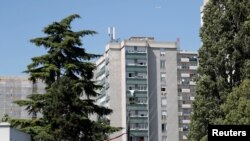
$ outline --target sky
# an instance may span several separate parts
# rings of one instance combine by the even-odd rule
[[[41,47],[36,47],[34,44],[30,43],[30,39],[47,36],[42,31],[44,27],[56,21],[59,21],[68,16],[74,14],[79,14],[82,18],[72,21],[72,30],[77,31],[87,29],[98,31],[98,34],[91,36],[86,36],[82,38],[83,46],[87,52],[91,53],[100,54],[104,52],[105,46],[109,41],[110,39],[108,35],[108,27],[113,26],[116,28],[116,38],[122,40],[127,39],[133,36],[154,37],[156,41],[175,41],[178,37],[180,40],[180,47],[182,50],[197,51],[201,45],[199,36],[200,20],[200,8],[203,0],[0,0],[0,76],[6,75],[11,76],[28,75],[23,72],[31,62],[32,57],[38,56],[46,53],[45,49]]]

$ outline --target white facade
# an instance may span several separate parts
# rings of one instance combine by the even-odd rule
[[[131,141],[143,140],[144,141],[160,141],[164,140],[175,141],[182,140],[186,133],[185,129],[185,133],[179,132],[183,124],[179,122],[183,120],[185,125],[190,123],[188,118],[187,120],[186,110],[181,110],[184,108],[190,111],[191,107],[190,99],[194,96],[194,88],[195,84],[192,79],[196,73],[197,65],[197,53],[187,52],[178,52],[178,42],[157,42],[151,37],[131,37],[130,39],[119,42],[110,42],[107,46],[104,54],[96,63],[97,67],[96,76],[96,80],[98,80],[98,84],[104,86],[100,91],[100,95],[97,99],[97,102],[101,105],[106,106],[112,109],[113,113],[107,117],[110,121],[110,125],[117,127],[123,127],[123,130],[111,136],[111,138],[121,135],[123,135],[115,140],[120,141],[126,141],[127,139],[126,135],[129,124]],[[136,100],[132,105],[131,103],[131,98]],[[180,88],[182,92],[177,92],[178,88]],[[182,104],[184,100],[188,105]],[[187,94],[190,98],[187,102]],[[179,115],[184,111],[185,115]]]
[[[9,123],[3,122],[1,123],[0,124],[0,140],[3,141],[31,141],[31,137],[30,135],[25,133],[13,128],[11,128]]]

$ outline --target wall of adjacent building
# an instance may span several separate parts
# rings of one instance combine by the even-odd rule
[[[25,133],[13,128],[11,128],[9,123],[0,123],[0,140],[3,141],[31,141],[31,137],[30,135]]]
[[[26,112],[24,107],[20,107],[16,104],[13,103],[13,101],[24,99],[30,94],[35,93],[45,93],[45,85],[41,82],[40,81],[36,83],[33,84],[32,82],[28,80],[28,77],[24,76],[0,76],[0,118],[7,114],[11,117],[14,118],[30,118],[31,116]]]

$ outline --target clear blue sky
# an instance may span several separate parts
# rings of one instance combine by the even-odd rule
[[[193,51],[197,51],[200,46],[199,30],[200,26],[200,8],[203,0],[1,0],[0,5],[0,75],[26,75],[21,71],[24,71],[29,63],[31,63],[31,58],[45,53],[45,49],[36,47],[29,42],[30,39],[43,36],[42,29],[49,24],[55,21],[58,21],[72,14],[79,14],[81,18],[74,21],[72,25],[74,30],[87,29],[91,29],[97,31],[98,35],[83,38],[84,46],[88,52],[102,54],[105,46],[109,39],[107,32],[107,28],[110,26],[116,26],[116,37],[122,39],[126,39],[132,36],[152,36],[158,41],[175,41],[178,36],[180,39],[181,49]]]

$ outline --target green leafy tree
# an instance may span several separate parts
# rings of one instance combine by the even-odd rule
[[[193,113],[191,119],[189,138],[189,140],[201,140],[207,133],[207,128],[208,124],[221,124],[225,117],[225,114],[221,108],[221,106],[226,100],[233,87],[237,86],[247,77],[249,77],[250,43],[250,28],[249,24],[250,20],[250,0],[209,0],[203,11],[204,14],[203,19],[204,24],[201,28],[200,34],[202,41],[202,46],[199,50],[199,66],[198,70],[199,76],[197,82],[197,94],[193,106]]]
[[[120,128],[114,128],[103,122],[91,120],[91,118],[95,116],[100,117],[111,114],[112,110],[101,106],[96,105],[94,99],[97,95],[96,90],[100,88],[92,79],[95,65],[89,60],[99,56],[94,54],[87,53],[82,47],[81,36],[97,34],[96,32],[91,30],[84,30],[76,32],[72,31],[70,25],[73,20],[80,17],[78,15],[72,15],[67,17],[59,22],[55,22],[44,28],[43,32],[48,36],[44,37],[41,37],[30,40],[38,47],[43,47],[47,50],[47,54],[32,58],[32,63],[30,64],[25,72],[30,75],[30,79],[34,82],[38,80],[45,81],[47,93],[42,95],[40,94],[33,94],[28,96],[28,100],[21,100],[14,102],[21,106],[26,106],[26,110],[33,115],[33,119],[27,120],[14,119],[12,122],[15,126],[33,135],[33,140],[58,141],[64,140],[67,141],[92,141],[103,140],[108,134],[118,130]],[[36,116],[41,113],[42,117]]]
[[[225,114],[224,124],[239,124],[244,125],[242,124],[249,125],[250,123],[250,79],[246,79],[241,83],[239,87],[234,88],[232,92],[228,96],[226,101],[222,106],[223,111]]]

